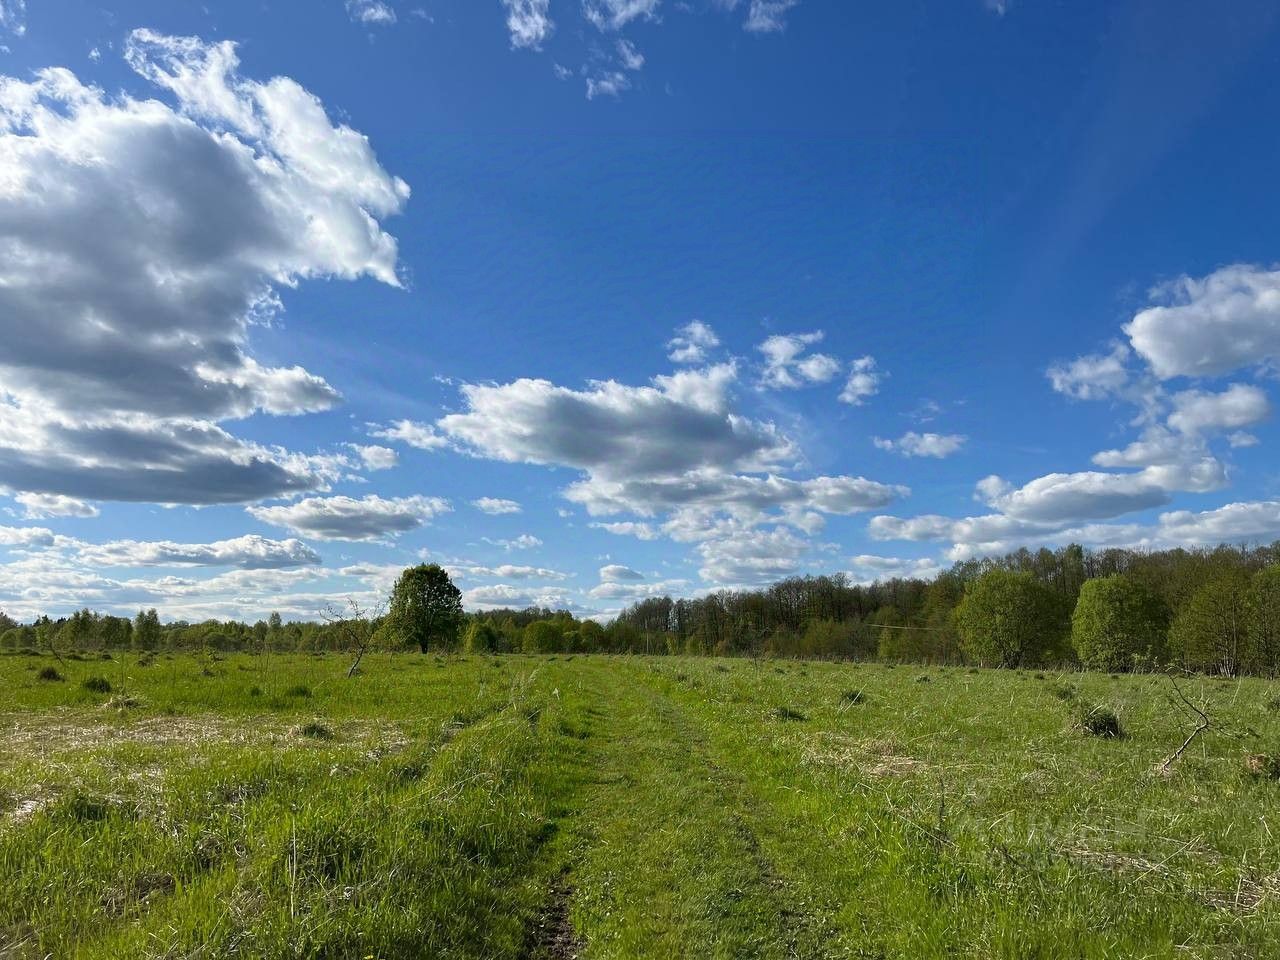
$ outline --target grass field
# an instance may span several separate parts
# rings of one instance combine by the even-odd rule
[[[1182,689],[1212,720],[1167,775],[1156,769],[1197,724],[1166,678],[767,661],[582,657],[444,657],[374,656],[348,681],[343,658],[234,656],[215,662],[163,655],[149,664],[0,657],[0,955],[7,958],[834,957],[1274,957],[1280,955],[1280,782],[1246,773],[1246,755],[1280,751],[1280,688],[1259,680],[1183,680]],[[1076,721],[1093,704],[1114,708],[1127,735],[1110,740],[1083,733]],[[86,689],[90,677],[104,678],[112,689]],[[52,665],[64,679],[38,679]]]

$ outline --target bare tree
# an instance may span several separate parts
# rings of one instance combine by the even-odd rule
[[[376,632],[378,624],[385,612],[386,602],[382,601],[372,608],[363,607],[354,597],[347,597],[346,608],[332,603],[326,605],[321,614],[322,618],[334,628],[346,640],[348,648],[354,651],[356,657],[347,672],[347,678],[354,676],[362,659],[369,647]]]

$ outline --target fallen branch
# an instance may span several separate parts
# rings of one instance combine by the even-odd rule
[[[1210,728],[1210,720],[1203,710],[1191,702],[1185,695],[1177,683],[1176,678],[1170,673],[1169,678],[1173,687],[1179,698],[1185,706],[1199,716],[1200,721],[1196,727],[1187,737],[1182,744],[1160,767],[1161,773],[1167,774],[1174,762],[1178,760],[1198,735]]]

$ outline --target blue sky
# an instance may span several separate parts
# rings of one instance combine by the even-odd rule
[[[938,0],[914,5],[746,0],[383,0],[192,4],[0,0],[0,606],[16,616],[157,606],[170,618],[312,616],[331,598],[377,598],[403,566],[428,558],[452,569],[471,608],[540,602],[602,617],[643,596],[756,585],[792,574],[845,571],[854,580],[933,573],[955,561],[1030,545],[1194,546],[1280,537],[1271,409],[1280,344],[1279,204],[1270,189],[1280,136],[1270,117],[1280,79],[1272,48],[1280,12],[1266,3]]]

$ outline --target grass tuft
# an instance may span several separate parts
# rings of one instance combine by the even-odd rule
[[[60,682],[65,679],[61,673],[55,668],[51,666],[47,666],[42,668],[37,672],[36,676],[38,680],[52,682]]]
[[[84,689],[90,692],[100,694],[106,694],[111,692],[112,688],[110,681],[103,677],[99,676],[92,676],[85,679],[81,685]]]
[[[1101,705],[1095,705],[1087,707],[1082,707],[1078,717],[1078,726],[1086,734],[1106,739],[1118,739],[1123,737],[1124,733],[1118,716],[1111,708]]]

